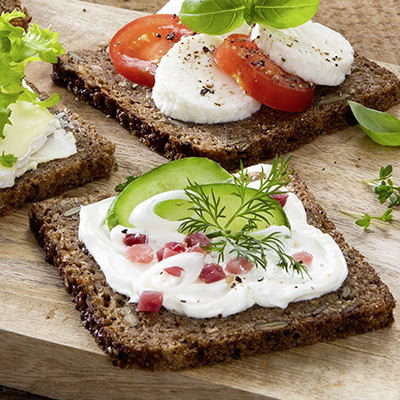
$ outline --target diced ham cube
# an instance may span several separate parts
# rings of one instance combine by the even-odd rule
[[[192,247],[189,247],[187,250],[187,252],[197,252],[201,253],[205,256],[207,255],[207,251],[203,249],[203,248],[198,245]]]
[[[178,266],[174,266],[170,267],[164,268],[164,271],[168,273],[173,276],[178,277],[180,277],[182,272],[184,271],[183,268],[182,268]]]
[[[154,254],[153,250],[151,246],[147,244],[135,244],[127,247],[125,251],[125,257],[129,260],[133,262],[141,263],[146,264],[150,263],[153,259],[154,258]]]
[[[143,291],[139,299],[136,310],[138,311],[157,312],[161,309],[162,304],[163,300],[163,292],[151,291]]]
[[[144,244],[148,242],[148,238],[147,235],[142,234],[138,233],[127,233],[124,238],[123,241],[123,243],[127,246],[131,246],[135,244]]]
[[[287,199],[290,196],[286,193],[278,193],[276,194],[272,194],[271,197],[276,200],[280,203],[282,207],[284,207],[286,203]]]
[[[190,249],[190,247],[200,246],[205,247],[209,245],[210,244],[210,240],[206,235],[205,233],[201,232],[197,232],[189,235],[184,239],[184,241]]]
[[[304,265],[306,266],[310,266],[313,260],[313,255],[306,251],[301,251],[292,255],[293,259],[298,262],[300,262]]]
[[[172,256],[186,251],[186,247],[181,243],[175,242],[167,242],[163,247],[159,249],[156,253],[158,261],[160,261],[164,259]]]
[[[211,283],[216,282],[225,278],[226,278],[226,275],[223,269],[219,264],[213,263],[209,263],[204,266],[199,276],[199,278],[208,284]]]
[[[245,258],[244,257],[240,258],[240,262],[236,257],[229,260],[225,268],[225,271],[236,275],[246,274],[248,272],[254,267],[254,264],[249,261]]]

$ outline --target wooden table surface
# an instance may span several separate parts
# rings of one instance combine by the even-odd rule
[[[0,316],[0,385],[0,399],[40,399],[44,397],[70,399],[100,398],[169,399],[203,399],[217,397],[235,399],[400,399],[400,311],[395,309],[396,322],[392,328],[350,338],[272,354],[255,356],[230,364],[171,373],[152,374],[141,371],[121,371],[111,366],[110,360],[97,347],[89,333],[80,326],[79,315],[74,309],[54,268],[43,261],[43,251],[37,246],[27,226],[27,206],[0,221],[0,300],[3,310]],[[375,223],[366,233],[354,224],[354,219],[340,212],[341,208],[380,215],[384,209],[369,188],[361,183],[361,179],[376,176],[381,165],[393,164],[395,182],[400,182],[400,149],[377,146],[368,139],[357,126],[319,139],[293,153],[292,166],[298,171],[349,243],[361,251],[389,286],[396,299],[400,299],[399,257],[400,211],[395,209],[392,224]],[[341,32],[350,40],[356,51],[372,59],[387,63],[400,75],[400,50],[398,43],[400,20],[400,0],[321,0],[321,6],[315,19]],[[69,49],[108,39],[113,26],[117,27],[138,14],[128,11],[155,12],[164,4],[163,0],[94,0],[90,3],[56,0],[27,0],[23,2],[41,27],[52,24],[54,30],[60,30],[60,38]],[[109,182],[101,181],[70,192],[74,194],[107,191],[129,174],[143,172],[165,161],[162,157],[148,150],[113,121],[108,119],[101,113],[73,99],[67,92],[56,88],[63,96],[64,102],[116,142],[119,167]],[[32,69],[31,75],[42,90],[53,91],[47,70]],[[74,32],[74,23],[84,17],[88,22]],[[389,110],[400,118],[400,105]],[[63,8],[66,16],[60,17]]]

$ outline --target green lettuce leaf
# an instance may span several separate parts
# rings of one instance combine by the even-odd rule
[[[13,18],[26,17],[22,12],[14,11],[11,13],[1,13],[0,18],[0,128],[0,141],[4,136],[4,129],[6,125],[11,123],[10,118],[11,112],[10,105],[20,100],[31,102],[34,104],[39,104],[44,107],[52,107],[59,101],[60,97],[57,93],[45,101],[40,101],[37,95],[24,86],[23,82],[25,75],[25,68],[28,63],[41,60],[49,63],[53,63],[57,62],[57,56],[63,54],[64,50],[62,46],[58,41],[58,33],[53,33],[46,29],[41,29],[37,24],[33,24],[26,33],[23,28],[13,26],[10,22]],[[13,165],[16,160],[13,155],[3,154],[0,158],[0,164],[9,167]]]

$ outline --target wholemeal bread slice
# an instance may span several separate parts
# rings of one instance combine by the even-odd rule
[[[245,165],[250,165],[275,155],[289,152],[315,139],[320,135],[345,128],[356,123],[346,100],[352,100],[378,110],[386,110],[400,101],[400,81],[392,72],[357,54],[351,73],[341,85],[335,87],[317,86],[314,99],[310,108],[300,113],[281,112],[264,106],[249,118],[241,121],[213,125],[185,123],[168,118],[157,109],[151,97],[151,92],[149,88],[133,84],[115,71],[105,45],[96,50],[68,52],[59,58],[59,62],[53,66],[52,80],[57,84],[65,86],[78,97],[116,118],[126,128],[152,149],[162,154],[169,159],[175,159],[187,156],[198,156],[207,157],[218,162],[227,169],[235,169],[241,159]]]
[[[15,179],[15,184],[11,187],[0,189],[0,216],[3,216],[22,206],[25,202],[42,200],[62,193],[73,187],[80,186],[99,178],[109,178],[111,172],[115,165],[115,145],[97,134],[95,128],[87,124],[77,115],[72,113],[60,105],[51,109],[52,113],[62,115],[60,120],[65,129],[73,132],[76,140],[77,153],[67,158],[59,159],[39,164],[37,169],[28,171],[20,177]]]
[[[210,364],[236,359],[256,353],[265,353],[363,333],[390,326],[393,322],[394,299],[388,288],[359,252],[348,245],[305,185],[297,175],[293,175],[289,190],[294,191],[304,204],[307,214],[308,222],[332,236],[340,247],[348,264],[349,274],[340,289],[311,300],[292,303],[285,309],[254,306],[243,312],[231,316],[202,319],[184,317],[162,308],[159,313],[136,312],[136,304],[128,302],[127,297],[113,291],[107,283],[101,270],[83,244],[78,240],[79,206],[99,200],[95,197],[85,198],[53,199],[34,204],[30,211],[30,227],[45,250],[46,260],[57,267],[72,300],[81,314],[84,326],[89,330],[99,344],[113,359],[115,365],[125,368],[138,367],[150,370],[173,370]]]
[[[15,9],[16,10],[24,13],[26,17],[22,18],[16,18],[11,21],[11,23],[15,26],[19,26],[23,28],[25,30],[27,30],[29,24],[32,19],[28,12],[26,8],[22,6],[19,0],[0,0],[0,14],[3,12],[11,12]]]

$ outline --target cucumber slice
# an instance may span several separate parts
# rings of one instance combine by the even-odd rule
[[[167,220],[172,221],[178,221],[184,218],[187,218],[193,215],[193,211],[189,208],[194,207],[189,201],[181,199],[172,199],[170,200],[166,200],[159,203],[154,207],[154,213],[160,217]]]
[[[237,187],[230,183],[217,183],[201,185],[202,192],[210,198],[214,195],[219,201],[219,209],[224,208],[223,216],[218,219],[220,225],[225,226],[228,222],[237,212],[241,205],[241,199],[234,193],[237,193]],[[188,201],[180,199],[172,199],[159,202],[154,208],[154,212],[160,217],[172,221],[178,221],[193,215],[193,211],[189,209],[194,206]],[[265,208],[259,214],[265,217],[268,223],[263,220],[257,222],[257,226],[254,231],[265,229],[269,225],[282,225],[290,228],[290,224],[285,212],[278,201],[277,201],[265,193],[263,200],[265,204]],[[242,217],[237,217],[225,228],[235,232],[240,232],[247,223],[246,219]],[[246,188],[244,198],[245,202],[258,193],[256,189]],[[205,213],[202,217],[209,218]]]
[[[129,217],[134,207],[143,201],[155,195],[165,191],[180,189],[185,189],[188,185],[188,181],[199,184],[222,182],[231,178],[231,175],[217,163],[206,158],[192,157],[188,157],[166,163],[150,171],[136,179],[127,186],[112,203],[108,211],[106,219],[109,229],[119,224],[130,228]]]

